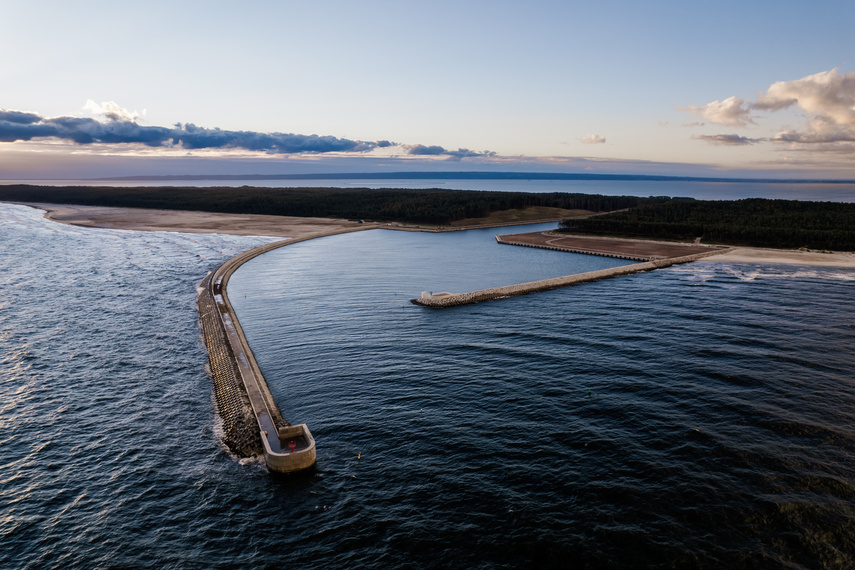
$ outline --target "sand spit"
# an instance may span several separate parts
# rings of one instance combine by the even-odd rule
[[[167,231],[191,233],[214,233],[234,235],[301,238],[340,229],[364,227],[359,222],[336,219],[243,214],[229,214],[193,211],[162,210],[34,203],[25,204],[46,211],[45,217],[51,220],[76,226],[147,231]]]
[[[758,248],[740,247],[721,255],[710,258],[710,261],[723,262],[752,263],[796,265],[855,268],[855,252],[825,252],[805,250],[782,250]]]

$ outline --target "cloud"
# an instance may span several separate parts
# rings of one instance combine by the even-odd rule
[[[29,124],[41,121],[41,117],[37,114],[17,111],[12,111],[0,110],[0,122],[4,122],[18,124]]]
[[[421,156],[448,156],[449,158],[459,160],[463,158],[476,157],[488,157],[495,156],[497,153],[490,151],[484,151],[478,152],[463,148],[460,148],[456,151],[448,150],[441,146],[435,145],[428,146],[420,144],[399,145],[406,150],[408,155]]]
[[[766,139],[753,139],[734,134],[702,135],[695,134],[690,138],[697,140],[702,140],[714,144],[733,146],[744,146],[761,142]]]
[[[585,136],[580,139],[582,143],[587,144],[603,144],[606,142],[606,138],[600,135],[595,134],[591,134]]]
[[[74,117],[66,116],[49,118],[33,113],[0,109],[0,142],[30,141],[36,139],[56,139],[70,141],[78,145],[136,144],[150,147],[188,150],[213,149],[235,149],[272,154],[364,153],[377,148],[400,146],[410,156],[442,156],[454,161],[472,157],[495,157],[496,153],[489,151],[474,151],[464,148],[450,150],[438,145],[427,146],[422,144],[402,145],[387,140],[363,141],[327,136],[247,131],[235,131],[201,127],[191,123],[178,123],[171,127],[148,126],[137,124],[138,113],[129,111],[112,102],[98,104],[89,99],[84,109],[100,116],[104,120],[88,117]]]
[[[231,131],[203,128],[189,123],[182,125],[178,124],[171,132],[172,144],[188,149],[225,148],[236,148],[280,154],[342,152],[360,152],[370,150],[378,145],[372,142],[356,141],[327,136],[274,133],[262,133],[250,131]]]
[[[843,127],[824,128],[819,130],[814,129],[808,132],[801,133],[791,129],[776,134],[771,140],[774,142],[780,142],[814,144],[845,143],[855,142],[855,131]]]
[[[774,111],[796,106],[811,115],[805,132],[790,130],[777,134],[772,140],[776,142],[791,142],[805,144],[825,144],[841,142],[846,143],[855,141],[855,72],[840,74],[838,68],[818,73],[797,80],[776,82],[765,93],[760,95],[755,108]]]
[[[139,118],[141,114],[135,111],[131,112],[121,107],[117,103],[111,101],[98,104],[91,100],[87,100],[86,104],[84,105],[83,109],[90,112],[95,115],[106,117],[109,121],[136,122]],[[145,110],[143,110],[143,115],[145,115]]]
[[[447,150],[442,147],[437,145],[428,146],[420,144],[414,144],[412,145],[402,145],[403,148],[407,150],[407,154],[412,155],[441,155],[446,154]]]
[[[780,81],[773,84],[768,88],[765,94],[761,94],[753,107],[757,109],[775,111],[796,105],[806,112],[828,118],[833,124],[855,127],[855,71],[839,75],[838,68],[791,81]]]
[[[241,149],[278,154],[345,152],[365,152],[377,147],[392,146],[388,141],[373,142],[352,140],[330,136],[306,135],[287,133],[264,133],[248,131],[231,131],[203,128],[190,123],[177,124],[173,127],[142,126],[129,118],[138,116],[137,112],[131,113],[113,103],[95,104],[89,101],[86,108],[98,112],[107,118],[104,122],[92,118],[66,117],[46,118],[33,113],[0,109],[0,142],[30,141],[34,139],[49,138],[71,141],[79,145],[102,144],[140,144],[150,147],[159,147],[193,149]]]
[[[680,126],[685,127],[698,127],[705,126],[706,123],[702,122],[696,122],[698,121],[694,122],[684,123]]]
[[[730,97],[722,101],[717,100],[702,106],[690,105],[685,108],[678,108],[679,110],[690,112],[710,122],[722,125],[731,126],[745,126],[754,122],[746,103],[743,99],[736,97]]]
[[[753,102],[734,97],[700,106],[691,105],[681,110],[691,112],[705,119],[718,124],[743,127],[754,123],[755,116],[750,114],[755,111],[774,112],[795,107],[809,114],[806,129],[800,131],[791,129],[779,133],[770,139],[744,139],[750,143],[728,142],[723,137],[733,137],[737,135],[723,135],[692,137],[724,144],[747,144],[761,140],[767,140],[778,143],[790,143],[808,145],[822,145],[826,148],[835,143],[849,144],[855,140],[855,72],[841,73],[836,67],[828,71],[824,71],[794,80],[775,82]],[[737,137],[732,141],[738,141],[745,137]]]
[[[36,139],[56,139],[70,141],[78,145],[138,144],[153,148],[181,149],[190,151],[204,149],[239,149],[270,154],[364,153],[379,148],[399,146],[405,150],[407,155],[420,156],[442,156],[452,161],[473,157],[495,157],[497,153],[489,151],[474,151],[464,148],[450,150],[438,145],[425,146],[421,144],[401,145],[387,140],[363,141],[327,136],[247,131],[235,131],[201,127],[191,123],[178,123],[171,127],[163,127],[139,125],[135,120],[141,115],[123,108],[112,102],[98,104],[89,99],[84,109],[101,116],[104,120],[87,117],[64,117],[46,118],[34,113],[0,109],[0,142],[30,141]]]

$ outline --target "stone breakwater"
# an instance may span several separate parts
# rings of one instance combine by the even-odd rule
[[[547,243],[540,244],[528,243],[524,243],[513,239],[513,235],[509,236],[495,235],[497,243],[502,244],[543,249],[590,255],[595,255],[603,257],[607,257],[637,261],[649,261],[654,258],[651,256],[644,256],[621,253],[600,252],[579,248],[570,248],[562,246],[551,245]]]
[[[431,295],[424,292],[420,298],[410,300],[414,304],[429,307],[441,308],[476,303],[489,300],[550,290],[562,287],[647,271],[684,263],[727,252],[732,251],[732,247],[684,256],[657,260],[555,278],[464,293]]]
[[[227,295],[227,286],[230,276],[244,263],[271,250],[311,239],[373,228],[373,226],[342,229],[301,238],[270,243],[244,252],[226,261],[201,281],[198,293],[198,305],[202,335],[207,348],[217,410],[222,420],[222,441],[237,455],[245,457],[263,455],[270,469],[277,471],[292,471],[312,466],[315,457],[314,440],[305,425],[293,426],[284,419],[264,379]]]
[[[222,441],[237,455],[243,457],[257,456],[262,454],[262,446],[257,426],[247,394],[236,368],[234,355],[226,339],[222,323],[216,310],[210,288],[212,274],[208,274],[201,283],[198,298],[198,308],[203,339],[208,350],[209,362],[209,370],[214,386],[214,394],[216,407],[222,422]]]

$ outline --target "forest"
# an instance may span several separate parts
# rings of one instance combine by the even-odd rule
[[[223,187],[197,187],[175,186],[151,187],[43,186],[17,184],[0,186],[0,200],[10,201],[177,210],[192,210],[225,213],[356,219],[370,221],[444,225],[459,220],[485,217],[494,212],[533,207],[550,207],[595,212],[592,217],[563,220],[559,226],[562,231],[587,234],[688,241],[700,238],[702,242],[761,247],[819,249],[855,252],[855,204],[765,199],[756,198],[730,201],[695,200],[690,198],[611,196],[574,193],[544,193],[433,189],[382,189]]]
[[[0,187],[0,200],[9,201],[178,210],[193,210],[222,213],[255,214],[307,217],[323,217],[390,222],[420,223],[441,225],[463,219],[484,217],[493,212],[536,206],[606,212],[667,200],[667,197],[643,198],[628,196],[609,196],[568,193],[544,193],[422,189],[265,188],[253,187],[123,187],[6,185]]]
[[[802,248],[843,251],[855,251],[855,204],[843,203],[764,199],[755,198],[732,201],[710,201],[685,198],[676,198],[663,201],[651,202],[623,211],[594,216],[584,219],[563,220],[559,226],[564,232],[641,238],[689,241],[699,238],[705,243],[781,248]]]

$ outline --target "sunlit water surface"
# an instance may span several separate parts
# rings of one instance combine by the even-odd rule
[[[34,209],[0,204],[0,567],[35,568],[168,566],[186,568],[275,567],[778,567],[786,562],[807,567],[852,567],[855,549],[855,270],[702,262],[544,293],[443,310],[430,310],[408,303],[423,290],[463,291],[605,267],[621,261],[497,245],[491,231],[433,235],[371,230],[297,244],[257,258],[235,273],[228,290],[283,414],[292,422],[307,422],[318,441],[318,468],[297,476],[273,476],[257,461],[235,460],[219,443],[195,306],[195,286],[205,273],[230,256],[268,239],[82,229],[45,222]]]

